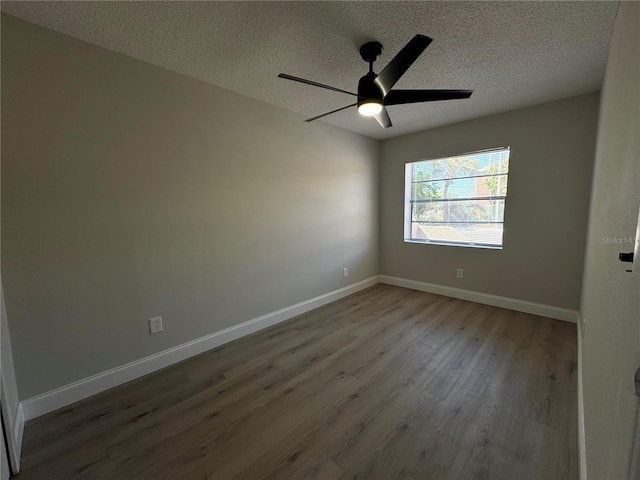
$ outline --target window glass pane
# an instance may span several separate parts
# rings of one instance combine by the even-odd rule
[[[434,180],[451,179],[477,175],[484,173],[508,173],[508,150],[498,150],[496,151],[484,152],[455,157],[445,158],[414,163],[414,171],[413,180]]]
[[[457,243],[496,246],[502,246],[503,224],[463,224],[447,225],[437,224],[437,225],[412,222],[412,239],[418,240],[449,243]]]
[[[484,197],[506,196],[507,177],[505,173],[500,175],[483,175],[461,179],[439,180],[421,180],[412,183],[412,199],[417,200]]]
[[[421,161],[407,165],[407,196],[407,203],[405,209],[405,234],[408,240],[474,245],[494,246],[501,247],[509,166],[509,149],[505,148],[462,155],[454,157]]]
[[[504,200],[468,200],[463,201],[434,201],[426,203],[415,203],[413,206],[412,217],[412,221],[424,221],[444,223],[455,223],[498,222],[502,223],[504,218]]]

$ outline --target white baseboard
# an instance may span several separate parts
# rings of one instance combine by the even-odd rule
[[[577,324],[578,312],[572,310],[531,302],[462,289],[417,281],[384,275],[380,275],[379,278],[381,283],[393,285],[436,294],[503,308],[560,320]]]
[[[242,337],[302,314],[379,283],[384,283],[510,309],[575,323],[577,322],[577,312],[566,309],[472,291],[383,275],[372,277],[348,286],[262,316],[223,330],[81,380],[20,402],[19,414],[21,418],[19,433],[21,438],[25,422],[71,404],[184,360]]]
[[[292,318],[379,283],[379,276],[374,276],[367,279],[328,293],[259,317],[226,329],[186,343],[130,363],[36,396],[21,402],[19,411],[23,413],[23,422],[35,418],[148,374],[242,337]]]
[[[578,321],[577,336],[577,373],[578,377],[577,381],[578,395],[578,448],[579,470],[579,480],[587,480],[586,447],[586,441],[584,415],[583,379],[582,374],[582,325],[585,324],[581,321]]]

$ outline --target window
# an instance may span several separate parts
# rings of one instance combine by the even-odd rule
[[[427,160],[406,164],[405,191],[405,227],[404,238],[406,242],[415,242],[491,248],[502,248],[504,215],[507,187],[510,151],[508,147],[461,155],[455,157]]]

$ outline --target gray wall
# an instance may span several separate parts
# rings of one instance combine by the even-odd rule
[[[2,270],[20,397],[24,399],[347,285],[377,274],[378,142],[320,123],[302,123],[304,117],[5,16],[2,19]],[[150,337],[147,319],[163,315],[165,332]],[[350,276],[344,280],[341,269],[350,268]]]
[[[579,305],[598,107],[598,93],[581,96],[492,116],[383,141],[380,166],[380,274],[387,275],[497,295],[559,307],[578,310]],[[404,164],[427,158],[442,157],[502,146],[511,146],[508,194],[505,211],[504,250],[497,250],[405,243],[403,239]],[[456,280],[456,268],[464,268],[464,279]]]
[[[19,399],[14,366],[13,354],[5,305],[4,291],[0,274],[0,395],[1,399],[0,403],[4,417],[8,443],[7,448],[9,448],[14,461],[18,460],[20,450],[21,446],[15,444],[15,434],[17,427],[15,423],[19,407]],[[4,436],[0,435],[2,442],[2,453],[3,457],[0,478],[4,479],[9,477],[9,468],[5,460]],[[1,249],[1,232],[0,234],[0,251]],[[0,222],[0,233],[1,231],[1,220]]]
[[[637,225],[640,197],[640,2],[621,2],[612,38],[603,88],[589,228],[581,313],[584,322],[582,364],[587,463],[587,472],[590,479],[616,479],[627,478],[637,398],[634,391],[634,371],[640,364],[640,271],[633,274],[624,271],[631,266],[618,261],[618,253],[633,251]],[[610,242],[617,237],[622,243]]]

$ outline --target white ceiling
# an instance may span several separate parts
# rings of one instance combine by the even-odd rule
[[[367,72],[367,64],[361,60],[357,48],[366,41],[378,40],[386,47],[374,70],[379,71],[417,32],[434,38],[433,42],[394,88],[475,89],[472,99],[388,107],[394,127],[384,130],[372,119],[359,116],[355,107],[320,120],[352,131],[380,139],[594,91],[601,87],[610,37],[618,5],[618,1],[432,2],[184,2],[2,2],[2,12],[68,35],[310,117],[352,103],[350,96],[276,78],[281,71],[354,92],[359,78]]]

